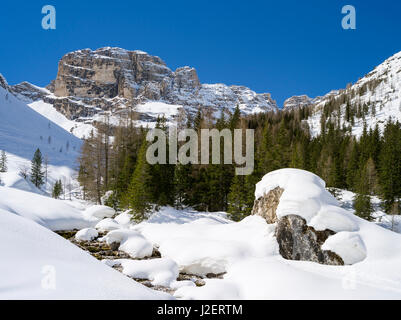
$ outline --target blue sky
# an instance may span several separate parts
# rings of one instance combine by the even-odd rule
[[[299,1],[239,1],[235,0],[225,1],[165,1],[119,1],[87,1],[83,0],[55,1],[5,1],[0,4],[0,71],[11,85],[25,80],[44,87],[56,77],[58,61],[65,53],[82,48],[97,48],[105,46],[117,46],[132,50],[139,49],[161,57],[171,69],[186,65],[195,67],[202,83],[220,83],[245,85],[258,92],[270,92],[280,105],[291,95],[307,94],[312,97],[324,94],[333,89],[344,88],[348,82],[354,82],[388,57],[401,50],[401,2],[392,0],[373,1],[369,0],[329,1],[309,0]],[[357,13],[357,30],[343,30],[341,26],[341,8],[347,4],[355,5]],[[54,5],[57,11],[57,30],[42,30],[41,25],[42,16],[41,9],[46,4]]]

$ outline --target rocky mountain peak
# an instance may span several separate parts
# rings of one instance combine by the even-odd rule
[[[140,107],[151,102],[159,102],[175,108],[183,108],[186,113],[194,114],[200,108],[211,114],[220,114],[220,110],[233,111],[238,104],[244,114],[277,110],[277,105],[268,93],[258,94],[248,88],[241,86],[228,86],[224,84],[201,84],[196,70],[188,66],[178,68],[173,72],[162,59],[139,50],[131,51],[119,48],[105,47],[96,50],[84,49],[68,53],[59,61],[57,77],[44,90],[39,90],[34,86],[29,89],[25,83],[15,86],[17,91],[25,97],[32,100],[42,99],[51,104],[69,119],[87,121],[99,114],[108,112],[112,115],[122,111],[131,106],[139,110],[141,120],[152,122],[161,112]],[[46,98],[42,95],[47,91]]]
[[[314,99],[311,98],[306,95],[302,95],[300,96],[294,96],[285,100],[283,107],[283,110],[293,110],[291,109],[306,107],[311,105],[314,103]]]

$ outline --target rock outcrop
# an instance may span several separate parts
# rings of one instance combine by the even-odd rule
[[[285,259],[292,260],[310,261],[328,265],[343,265],[344,263],[341,257],[333,252],[326,250],[322,250],[322,246],[329,236],[333,235],[336,233],[327,229],[323,231],[317,231],[312,227],[308,226],[305,220],[299,216],[295,215],[289,215],[279,219],[276,230],[276,234],[277,242],[279,243],[280,253]]]
[[[309,98],[309,97],[305,95],[300,95],[302,96],[294,96],[285,100],[283,107],[283,110],[288,111],[294,109],[306,107],[311,106],[315,103],[315,99]]]
[[[260,216],[265,219],[268,224],[272,224],[278,221],[276,214],[276,210],[280,200],[281,196],[285,189],[278,187],[269,192],[268,194],[256,200],[255,200],[253,209],[252,214]]]
[[[8,91],[10,90],[9,86],[6,80],[2,74],[0,72],[0,87],[1,87]]]
[[[322,246],[328,237],[336,233],[331,230],[317,231],[312,227],[308,226],[305,219],[297,215],[287,215],[279,219],[276,214],[277,208],[284,190],[283,188],[277,187],[255,201],[252,214],[258,215],[264,218],[268,224],[277,223],[275,235],[279,246],[279,250],[282,257],[289,260],[295,260],[310,261],[322,264],[331,265],[344,265],[342,258],[332,251],[322,249]]]

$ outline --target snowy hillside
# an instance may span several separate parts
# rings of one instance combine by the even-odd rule
[[[334,91],[323,97],[319,97],[318,101],[313,105],[313,114],[307,121],[313,136],[317,136],[321,131],[321,118],[324,108],[331,105],[340,105],[341,111],[340,122],[341,126],[351,127],[352,135],[359,136],[362,134],[364,124],[365,122],[368,128],[374,128],[377,124],[382,131],[386,122],[391,118],[394,120],[401,120],[401,51],[385,61],[368,74],[353,85],[339,91]],[[347,103],[352,113],[357,114],[359,109],[362,116],[355,118],[353,124],[346,119],[346,110]],[[338,112],[332,112],[331,117],[334,122],[338,122]]]
[[[0,150],[6,151],[8,163],[7,164],[8,168],[7,172],[0,175],[3,185],[17,188],[28,191],[39,192],[30,182],[23,179],[18,172],[30,169],[30,162],[37,148],[40,149],[44,159],[48,160],[48,184],[42,189],[49,191],[56,180],[61,179],[66,182],[71,181],[73,184],[73,179],[76,174],[77,165],[77,159],[79,155],[82,141],[59,126],[55,123],[33,110],[2,87],[0,87]]]
[[[72,135],[56,124],[34,111],[0,86],[0,149],[4,150],[13,155],[30,160],[37,148],[41,149],[43,155],[47,155],[49,159],[49,164],[72,168],[76,168],[76,160],[79,154],[81,145],[81,140]]]

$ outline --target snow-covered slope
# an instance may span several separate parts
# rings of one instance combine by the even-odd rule
[[[19,173],[21,171],[25,171],[29,172],[30,162],[37,148],[39,148],[45,161],[47,158],[48,166],[48,175],[47,184],[42,188],[45,192],[51,190],[52,185],[56,180],[61,179],[65,183],[69,183],[74,184],[74,178],[78,164],[77,159],[80,153],[82,141],[51,120],[52,119],[56,120],[61,126],[63,122],[50,111],[47,115],[50,119],[43,116],[28,106],[22,101],[15,97],[11,92],[0,86],[0,150],[6,151],[8,172],[0,174],[0,178],[4,186],[17,188],[21,190],[42,193],[29,182],[23,179]],[[40,112],[46,112],[50,110],[45,109]]]
[[[307,120],[313,136],[317,136],[321,131],[321,117],[325,106],[334,105],[339,105],[341,110],[340,123],[341,126],[351,127],[351,131],[353,135],[358,136],[362,134],[364,124],[365,122],[368,128],[374,128],[377,124],[382,131],[386,122],[391,118],[394,120],[401,120],[401,51],[385,61],[353,85],[348,86],[346,89],[332,92],[325,96],[318,99],[313,107],[313,115]],[[362,110],[365,108],[365,115],[355,118],[354,124],[346,120],[345,116],[346,114],[345,110],[347,103],[351,110],[356,114],[358,109]],[[338,119],[338,112],[334,111],[327,120],[336,123]]]
[[[141,285],[99,262],[88,254],[61,237],[36,223],[0,208],[0,250],[2,254],[2,262],[0,266],[0,299],[166,299],[172,296],[153,291]]]
[[[27,159],[32,159],[35,150],[39,147],[44,157],[47,156],[51,165],[64,166],[72,168],[76,168],[76,160],[79,154],[82,141],[48,119],[33,110],[5,89],[0,86],[0,150],[4,150],[16,156]]]

